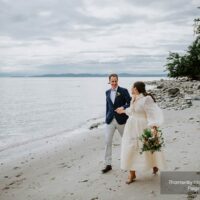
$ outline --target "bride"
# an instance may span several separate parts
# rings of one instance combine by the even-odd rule
[[[141,156],[140,152],[142,145],[139,139],[145,128],[151,128],[156,131],[157,127],[161,125],[163,121],[163,115],[161,109],[157,105],[154,97],[146,92],[145,85],[143,82],[139,82],[135,82],[132,88],[132,99],[131,106],[125,110],[123,108],[119,108],[115,111],[120,114],[124,113],[129,116],[124,131],[122,139],[121,156],[121,168],[125,170],[129,170],[130,172],[128,178],[127,184],[132,183],[136,178],[136,170],[145,169],[143,170],[153,169],[153,173],[156,174],[158,170],[164,168],[166,164],[165,163],[163,152],[156,152],[152,153],[148,151],[144,152]]]

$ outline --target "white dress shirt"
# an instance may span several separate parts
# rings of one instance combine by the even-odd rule
[[[110,97],[112,102],[113,102],[113,105],[115,100],[118,87],[114,89],[111,89]]]

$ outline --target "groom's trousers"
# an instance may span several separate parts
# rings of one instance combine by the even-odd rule
[[[111,165],[112,163],[112,144],[113,136],[116,130],[120,133],[121,137],[123,136],[123,132],[124,130],[125,124],[121,125],[115,120],[117,119],[113,119],[111,123],[106,125],[105,140],[105,164],[107,165]]]

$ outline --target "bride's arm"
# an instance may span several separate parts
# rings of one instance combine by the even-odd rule
[[[154,128],[158,127],[159,126],[163,123],[164,119],[163,121],[163,113],[162,111],[154,101],[151,96],[147,96],[144,103],[144,109],[146,113],[148,124],[149,127]]]
[[[130,107],[129,107],[125,109],[123,108],[119,108],[115,110],[118,114],[127,114],[125,115],[129,116],[133,113],[132,102],[131,103]]]

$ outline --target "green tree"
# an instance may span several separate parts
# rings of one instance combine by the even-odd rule
[[[177,53],[170,52],[168,57],[167,58],[167,64],[165,65],[167,70],[168,72],[169,70],[168,76],[171,77],[177,78],[186,76],[192,79],[200,79],[200,37],[198,36],[193,43],[189,46],[187,51],[185,55],[182,56]]]
[[[186,76],[192,79],[195,79],[200,80],[200,18],[196,18],[195,20],[194,18],[194,33],[196,34],[196,38],[194,42],[189,46],[186,52],[186,54],[182,55],[182,56],[177,53],[170,52],[168,57],[167,58],[167,63],[165,66],[167,71],[169,72],[168,75],[170,77],[176,78]]]
[[[200,35],[200,18],[196,18],[198,19],[194,19],[194,33],[198,35],[199,33]]]
[[[195,20],[194,18],[194,33],[198,35],[199,33],[200,35],[200,18],[196,18]],[[200,9],[200,7],[197,8]]]
[[[188,72],[190,76],[192,79],[196,79],[200,78],[200,37],[198,36],[194,42],[193,43],[193,44],[188,47]]]

